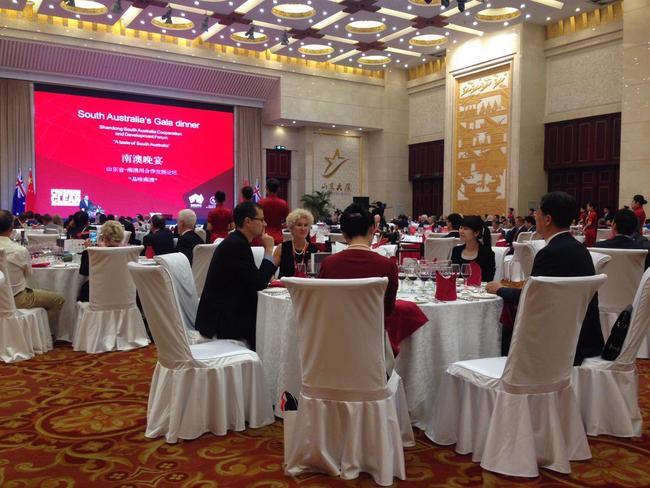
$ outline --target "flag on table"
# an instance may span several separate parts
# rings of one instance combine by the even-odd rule
[[[12,213],[15,215],[19,215],[25,211],[25,200],[26,196],[24,188],[21,170],[19,170],[17,175],[16,186],[13,198],[12,207]]]
[[[261,194],[260,188],[259,181],[257,178],[253,193],[253,200],[256,204],[257,203],[262,199]]]
[[[26,198],[26,203],[25,207],[27,211],[32,210],[30,211],[35,211],[35,194],[33,180],[32,169],[30,169],[28,175],[28,182]]]

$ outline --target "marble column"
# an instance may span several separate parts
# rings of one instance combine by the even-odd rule
[[[624,12],[623,21],[623,79],[620,178],[619,199],[621,205],[630,205],[633,194],[644,194],[647,199],[650,194],[650,35],[648,31],[650,24],[650,0],[624,0],[623,5]]]

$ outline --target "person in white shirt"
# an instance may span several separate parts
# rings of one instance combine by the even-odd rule
[[[0,209],[0,249],[5,250],[7,272],[7,276],[11,285],[16,307],[19,309],[44,308],[47,312],[50,324],[56,319],[65,301],[63,296],[54,292],[37,289],[32,289],[27,286],[27,280],[32,272],[30,255],[27,249],[10,239],[13,229],[13,215],[9,211]]]

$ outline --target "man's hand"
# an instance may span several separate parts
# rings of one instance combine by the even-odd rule
[[[263,246],[265,250],[265,256],[269,256],[273,254],[274,242],[274,238],[266,233],[264,233],[261,237],[261,241]]]
[[[488,283],[487,282],[486,289],[487,292],[492,294],[496,294],[499,289],[503,287],[499,281],[493,281]]]

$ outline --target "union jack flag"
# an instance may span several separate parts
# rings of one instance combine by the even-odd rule
[[[17,176],[15,191],[13,196],[12,209],[12,214],[17,215],[25,211],[25,203],[26,193],[23,184],[22,173],[20,169]]]
[[[256,179],[256,183],[253,192],[253,200],[256,204],[257,203],[262,199],[260,188],[259,181],[260,180]]]

